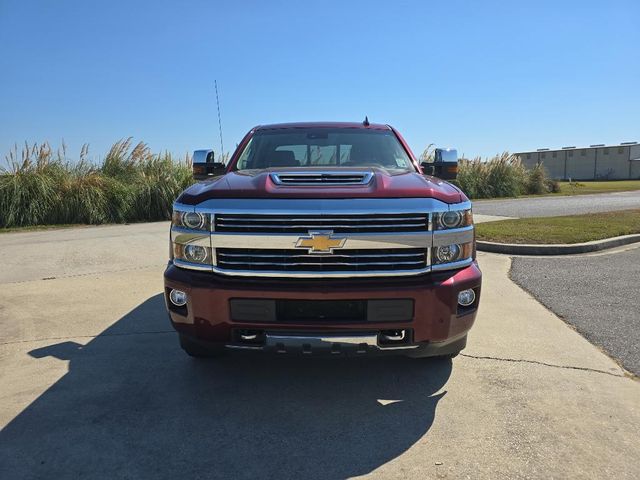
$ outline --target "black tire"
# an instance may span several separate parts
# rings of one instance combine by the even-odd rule
[[[194,341],[188,337],[181,334],[179,336],[181,348],[190,356],[196,358],[212,358],[219,357],[224,355],[224,351],[222,347],[206,347],[199,343]]]

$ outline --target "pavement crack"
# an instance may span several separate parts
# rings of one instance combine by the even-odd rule
[[[102,333],[95,335],[75,335],[59,337],[35,338],[37,339],[20,340],[0,343],[0,346],[10,345],[24,343],[30,343],[43,341],[62,340],[67,340],[81,338],[89,338],[94,339],[100,337],[125,336],[137,335],[160,334],[175,333],[175,330],[163,330],[161,331],[130,332],[114,333]]]
[[[623,378],[627,377],[626,375],[613,373],[607,371],[585,367],[553,364],[535,360],[519,359],[505,358],[489,356],[483,356],[460,353],[460,356],[474,359],[499,361],[517,363],[525,363],[538,365],[555,368],[563,369],[576,370],[602,374]]]
[[[7,285],[18,284],[42,281],[58,280],[65,279],[82,277],[126,272],[151,269],[152,268],[161,268],[163,265],[155,264],[151,264],[112,270],[100,270],[96,271],[72,274],[50,275],[52,276],[41,277],[21,280],[9,281],[0,281],[0,285]]]

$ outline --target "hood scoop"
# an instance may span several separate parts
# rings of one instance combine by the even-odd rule
[[[371,182],[373,176],[373,172],[361,171],[314,171],[312,172],[286,172],[270,173],[270,177],[275,184],[280,185],[304,186],[341,185],[365,185]]]

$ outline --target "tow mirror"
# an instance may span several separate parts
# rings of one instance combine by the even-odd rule
[[[434,162],[422,162],[421,166],[424,174],[435,176],[444,180],[452,180],[457,177],[458,169],[458,158],[456,149],[446,149],[436,148],[434,154]]]
[[[203,180],[223,175],[226,173],[226,167],[223,163],[215,162],[215,156],[213,150],[195,150],[193,156],[193,175],[195,180]]]

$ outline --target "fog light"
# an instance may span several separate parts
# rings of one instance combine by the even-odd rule
[[[474,290],[470,289],[460,291],[458,295],[458,304],[462,306],[467,307],[473,304],[475,300],[476,296]]]
[[[204,263],[207,257],[207,252],[205,247],[191,244],[186,246],[184,251],[185,257],[188,261],[199,263]]]
[[[436,247],[435,253],[437,260],[441,263],[447,263],[452,262],[458,259],[460,255],[461,251],[460,245],[456,244],[451,245]]]
[[[187,303],[187,295],[185,292],[178,290],[172,289],[169,296],[171,303],[178,307],[183,306]]]

